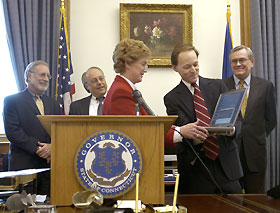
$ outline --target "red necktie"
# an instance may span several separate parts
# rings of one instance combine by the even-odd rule
[[[200,120],[199,125],[202,126],[209,126],[211,121],[208,110],[206,106],[205,101],[199,88],[197,84],[195,83],[191,84],[194,88],[194,95],[193,95],[195,111],[197,119],[199,119]],[[215,160],[217,157],[219,153],[219,146],[215,136],[209,136],[204,142],[204,143],[203,147],[205,152],[205,156],[209,158],[210,159]]]

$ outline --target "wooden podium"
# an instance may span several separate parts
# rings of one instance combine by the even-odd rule
[[[164,137],[167,132],[178,116],[111,116],[107,115],[101,116],[78,116],[72,115],[68,116],[64,115],[46,115],[38,117],[44,127],[51,136],[52,145],[51,168],[51,204],[59,206],[70,206],[72,203],[72,195],[76,192],[84,190],[77,180],[74,170],[74,157],[77,149],[80,144],[87,136],[96,131],[106,129],[114,129],[123,132],[133,138],[137,144],[141,152],[143,161],[143,166],[142,173],[140,177],[139,194],[139,198],[143,203],[150,204],[164,204]],[[135,199],[135,186],[129,192],[118,199]]]

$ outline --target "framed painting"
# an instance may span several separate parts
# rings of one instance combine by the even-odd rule
[[[171,66],[171,62],[170,58],[172,50],[177,43],[187,43],[192,44],[193,37],[192,16],[192,5],[164,4],[126,4],[120,3],[120,39],[130,38],[143,41],[150,49],[152,53],[149,62],[149,66]]]

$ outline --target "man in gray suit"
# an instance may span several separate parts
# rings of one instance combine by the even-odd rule
[[[224,80],[225,83],[229,90],[237,89],[243,86],[248,89],[245,99],[245,103],[247,100],[247,106],[243,104],[244,112],[240,113],[239,117],[236,124],[236,132],[237,136],[236,139],[239,149],[240,158],[244,173],[244,177],[240,181],[244,188],[246,193],[265,193],[265,175],[267,164],[267,159],[266,138],[274,128],[276,124],[276,112],[275,91],[272,82],[252,75],[251,71],[254,65],[254,57],[250,48],[241,45],[232,49],[229,58],[234,75]]]
[[[102,112],[99,106],[103,104],[104,96],[106,94],[107,90],[107,85],[103,71],[98,67],[90,67],[82,76],[82,82],[86,90],[92,94],[89,96],[73,102],[70,106],[70,110],[69,115],[98,115]]]

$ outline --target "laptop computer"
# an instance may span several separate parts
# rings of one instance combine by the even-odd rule
[[[246,92],[247,89],[243,88],[243,89],[232,90],[221,94],[216,105],[215,110],[210,123],[210,126],[206,127],[205,127],[208,131],[210,133],[220,133],[231,132],[233,131],[235,127],[234,126],[242,105]]]

